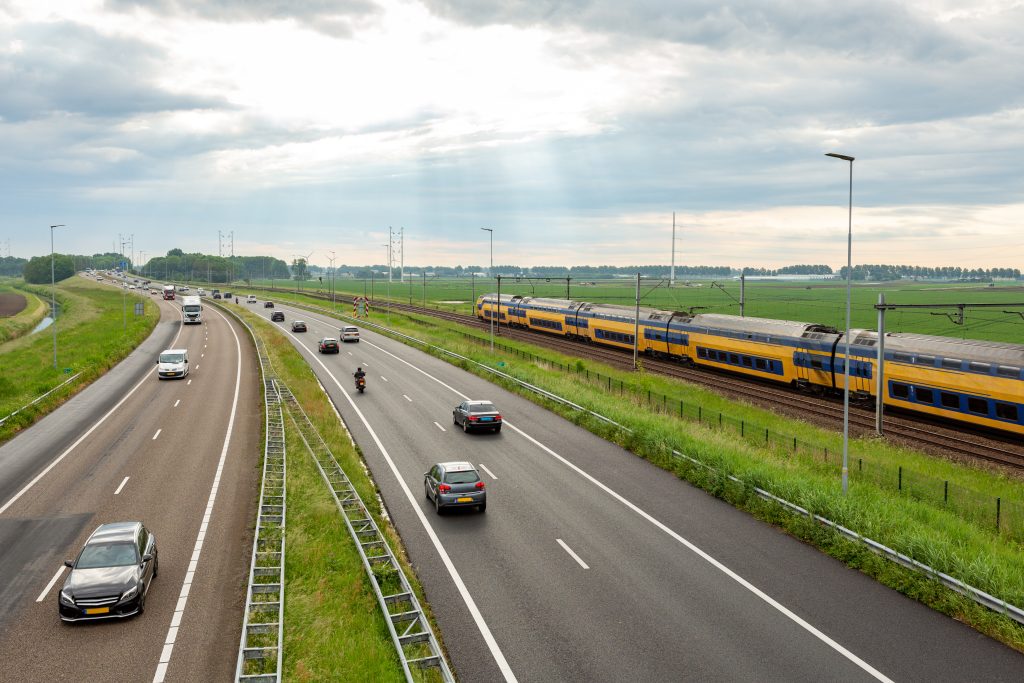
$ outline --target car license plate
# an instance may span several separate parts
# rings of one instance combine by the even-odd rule
[[[482,417],[481,420],[482,421],[488,422],[493,421],[493,417]]]
[[[110,611],[109,607],[101,607],[97,608],[89,608],[85,609],[85,614],[90,615],[106,614]]]
[[[457,503],[462,503],[473,502],[473,499],[470,497],[461,497],[457,499]]]

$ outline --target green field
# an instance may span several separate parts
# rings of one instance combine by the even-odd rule
[[[1024,314],[1024,283],[970,284],[926,284],[904,281],[889,283],[855,284],[852,289],[851,327],[877,329],[877,296],[883,292],[888,304],[1018,304],[1017,308],[967,308],[963,326],[946,316],[956,312],[955,308],[893,311],[886,314],[886,331],[905,332],[1018,343],[1024,342],[1024,318],[1015,311]],[[745,311],[746,316],[813,322],[845,329],[845,285],[840,282],[791,283],[751,281],[745,287]],[[350,305],[353,296],[366,296],[376,301],[387,299],[408,303],[437,305],[468,314],[474,295],[497,291],[496,279],[429,279],[400,283],[383,280],[335,280],[335,292],[339,302]],[[739,315],[740,284],[733,280],[716,281],[723,289],[712,286],[711,281],[692,281],[690,287],[679,283],[670,290],[660,279],[641,282],[641,306],[674,310]],[[597,281],[592,285],[571,283],[569,293],[573,299],[631,306],[635,304],[635,283],[624,281]],[[566,298],[566,280],[546,282],[502,278],[501,293]],[[256,285],[296,291],[296,282],[253,281]],[[316,280],[302,283],[302,291],[330,292],[329,284],[321,288]]]
[[[0,345],[28,333],[41,321],[45,318],[49,311],[48,303],[38,296],[27,291],[17,289],[10,284],[0,284],[0,293],[9,293],[20,294],[26,298],[26,307],[15,315],[7,317],[0,318]]]
[[[123,327],[122,294],[120,290],[76,276],[57,284],[56,292],[59,314],[57,325],[57,368],[54,369],[52,328],[14,339],[0,345],[0,419],[12,413],[81,371],[79,378],[29,409],[19,413],[0,426],[0,444],[52,410],[74,393],[96,379],[134,350],[149,334],[160,317],[156,302],[129,293],[126,298],[128,308],[127,327]],[[48,299],[49,287],[18,285],[26,290]],[[132,314],[133,302],[145,301],[144,316],[137,317]]]

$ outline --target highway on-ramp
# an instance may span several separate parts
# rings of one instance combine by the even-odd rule
[[[618,681],[627,680],[852,681],[1020,680],[1024,656],[911,600],[532,403],[424,353],[363,328],[361,343],[343,344],[339,355],[318,355],[317,339],[338,336],[339,321],[277,302],[287,321],[278,324],[302,351],[349,426],[375,478],[419,576],[461,681]],[[487,513],[436,514],[423,493],[423,474],[434,462],[465,459],[479,466],[488,488]],[[465,434],[453,427],[451,409],[464,398],[493,399],[506,421],[500,434]],[[359,364],[369,374],[366,394],[355,392],[351,374]],[[292,334],[288,324],[298,318],[308,323],[309,332]],[[272,312],[258,303],[250,307],[266,317]]]
[[[182,326],[179,302],[161,302],[161,321],[151,336],[129,358],[56,411],[0,449],[0,680],[175,681],[229,680],[234,671],[241,628],[261,444],[262,406],[258,364],[247,331],[211,306],[205,306],[203,325]],[[100,524],[124,520],[142,520],[157,537],[160,575],[152,582],[142,616],[82,624],[63,624],[57,616],[57,594],[67,575],[63,560],[73,559],[90,533]],[[186,379],[159,381],[154,370],[157,353],[170,346],[189,350],[191,371]]]

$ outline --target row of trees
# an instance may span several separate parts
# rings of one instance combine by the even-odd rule
[[[970,269],[958,266],[930,267],[899,265],[868,265],[854,265],[852,272],[851,280],[868,280],[881,281],[896,280],[904,278],[924,279],[989,281],[995,279],[1021,279],[1021,273],[1019,268],[993,268],[989,269],[979,268]],[[845,266],[840,269],[840,276],[845,279],[847,270]]]
[[[0,259],[0,276],[15,277],[21,276],[23,269],[28,260],[21,258],[8,256]]]
[[[51,255],[33,257],[26,262],[21,274],[26,282],[34,284],[49,284],[51,280]],[[54,281],[58,282],[73,276],[75,272],[75,266],[74,257],[70,255],[54,254],[52,263],[53,269],[52,276]]]
[[[171,249],[165,256],[152,258],[140,268],[140,272],[148,277],[172,281],[200,281],[214,283],[224,283],[240,279],[247,281],[254,279],[290,279],[293,275],[286,262],[276,258],[265,256],[243,256],[225,257],[195,253],[186,253],[179,249]]]

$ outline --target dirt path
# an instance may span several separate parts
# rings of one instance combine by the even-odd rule
[[[27,299],[23,295],[14,293],[0,293],[0,318],[13,316],[25,309],[27,305]]]

